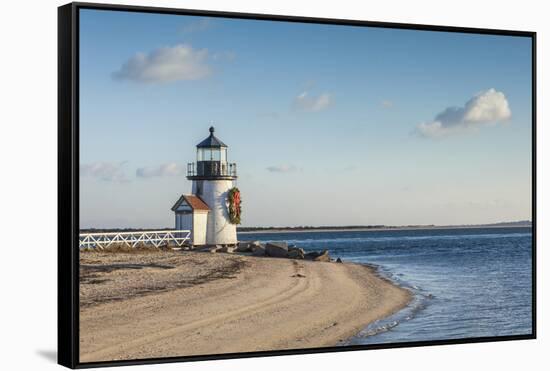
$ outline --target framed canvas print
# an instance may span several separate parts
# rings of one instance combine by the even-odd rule
[[[71,368],[465,343],[536,338],[535,171],[536,83],[535,32],[452,27],[80,3],[59,7],[59,277],[59,363]]]

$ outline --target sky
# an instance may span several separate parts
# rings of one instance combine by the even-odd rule
[[[350,26],[294,23],[82,9],[80,15],[80,228],[154,228],[173,227],[175,217],[170,209],[181,194],[191,193],[191,182],[185,178],[186,163],[195,161],[196,145],[208,136],[208,128],[215,125],[217,137],[228,145],[228,161],[238,163],[237,183],[242,195],[242,226],[477,224],[531,219],[531,135],[531,40],[527,37],[486,35]]]

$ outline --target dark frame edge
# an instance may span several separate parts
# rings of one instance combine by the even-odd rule
[[[536,32],[449,26],[356,20],[216,11],[77,2],[58,7],[58,228],[58,363],[69,368],[87,368],[166,363],[293,355],[301,355],[350,351],[480,343],[537,339],[536,277],[536,233],[537,229],[536,216],[536,102],[537,98],[536,71]],[[232,18],[325,24],[353,25],[384,28],[516,36],[532,38],[532,221],[533,225],[532,264],[533,301],[532,312],[532,330],[530,334],[507,336],[421,341],[339,347],[313,348],[190,356],[93,362],[80,363],[79,358],[78,251],[75,247],[78,242],[78,153],[78,92],[78,9],[85,9],[206,16]]]
[[[488,343],[512,341],[526,341],[535,339],[534,334],[526,334],[524,335],[518,335],[491,337],[466,338],[439,340],[418,341],[395,343],[384,343],[365,345],[355,345],[313,348],[281,350],[234,353],[213,354],[192,356],[182,356],[158,358],[124,360],[89,362],[81,363],[76,367],[80,369],[106,367],[113,367],[135,365],[142,365],[172,363],[187,362],[222,360],[253,358],[294,355],[311,355],[327,353],[336,353],[354,351],[363,351],[383,349],[393,349],[432,346],[459,345],[468,345],[482,343]]]
[[[532,82],[532,92],[531,96],[532,102],[532,156],[532,240],[532,331],[533,339],[537,339],[537,278],[537,192],[537,111],[537,33],[533,32],[531,36],[532,46],[532,65],[531,70]]]
[[[74,195],[74,182],[75,168],[78,164],[75,149],[75,114],[76,100],[75,89],[77,81],[76,68],[76,43],[75,36],[76,26],[75,21],[76,7],[71,3],[58,8],[58,158],[58,263],[58,289],[57,297],[58,313],[57,324],[58,328],[57,339],[58,348],[57,355],[58,364],[71,368],[78,367],[78,312],[77,277],[75,269],[78,257],[74,245],[75,228],[76,224],[74,219],[76,207]]]
[[[304,16],[297,16],[263,13],[249,13],[214,10],[207,10],[180,8],[176,8],[136,5],[126,5],[105,3],[71,2],[75,7],[81,9],[88,9],[131,12],[166,14],[174,14],[230,18],[306,23],[347,25],[356,26],[413,30],[464,33],[484,34],[528,37],[532,37],[535,33],[534,31],[518,30],[491,29],[487,28],[453,26],[435,25],[395,22],[390,22],[337,18],[314,17]]]

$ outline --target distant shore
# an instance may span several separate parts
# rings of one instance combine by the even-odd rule
[[[293,227],[289,226],[273,227],[237,227],[237,233],[264,233],[298,232],[319,231],[323,232],[328,231],[384,231],[417,230],[446,229],[463,229],[496,228],[521,228],[532,227],[531,221],[517,221],[515,222],[505,222],[489,224],[453,225],[405,225],[401,226],[381,225],[376,225],[332,226],[301,226]],[[164,227],[162,228],[82,228],[79,233],[95,233],[118,232],[135,232],[153,230],[173,230],[173,227]]]
[[[383,227],[357,227],[351,228],[341,227],[322,228],[324,227],[300,228],[299,227],[293,228],[271,228],[267,229],[261,228],[256,229],[252,228],[250,230],[238,231],[239,234],[252,234],[285,233],[317,232],[336,232],[359,231],[393,231],[416,230],[434,230],[457,229],[477,229],[500,228],[531,228],[533,224],[503,224],[501,225],[492,224],[488,225],[462,225],[440,226],[413,226]]]
[[[320,262],[218,253],[152,251],[131,253],[85,252],[80,254],[80,362],[230,353],[334,346],[356,334],[371,322],[388,316],[406,306],[411,299],[411,293],[379,276],[373,268],[353,263]]]

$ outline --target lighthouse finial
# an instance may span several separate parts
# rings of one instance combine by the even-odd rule
[[[212,126],[209,128],[209,132],[212,134],[213,134],[215,130],[214,126]]]

